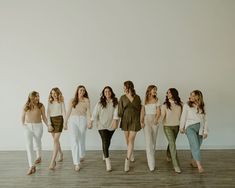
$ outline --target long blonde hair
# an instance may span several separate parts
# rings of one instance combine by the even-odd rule
[[[52,88],[49,94],[48,102],[51,103],[55,100],[54,99],[52,96],[52,91],[54,91],[56,93],[57,97],[59,103],[64,102],[64,98],[62,94],[62,93],[58,87],[54,87],[56,88]]]
[[[38,96],[36,95],[39,95],[39,93],[35,91],[31,91],[29,95],[26,103],[24,109],[25,112],[29,110],[32,110],[34,108],[35,104],[33,103],[34,99]],[[39,109],[43,106],[42,103],[38,102],[36,105]]]
[[[145,98],[145,103],[146,105],[149,100],[150,94],[152,89],[156,88],[157,90],[157,86],[155,85],[149,85],[147,88]],[[155,100],[157,101],[158,100],[157,96],[154,96]]]
[[[205,111],[205,106],[203,98],[203,95],[201,91],[199,90],[195,90],[191,92],[191,94],[194,93],[196,97],[197,95],[198,99],[198,110],[197,108],[199,114],[199,112],[202,114],[206,114]],[[188,105],[191,107],[193,107],[193,102],[192,101],[188,101]]]

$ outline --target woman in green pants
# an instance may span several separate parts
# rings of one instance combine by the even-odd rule
[[[168,162],[172,161],[173,166],[176,173],[181,173],[181,171],[177,155],[176,146],[176,139],[179,131],[180,119],[182,111],[182,103],[177,90],[175,88],[171,88],[169,89],[168,89],[165,101],[161,107],[161,114],[164,127],[164,131],[168,141],[167,154],[167,160]]]

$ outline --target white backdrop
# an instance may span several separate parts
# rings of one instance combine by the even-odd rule
[[[143,99],[146,88],[149,84],[156,84],[159,89],[158,93],[160,100],[164,101],[166,91],[170,86],[178,89],[182,100],[186,102],[191,90],[200,89],[204,94],[208,115],[210,133],[208,139],[203,144],[203,148],[220,149],[235,148],[235,117],[234,103],[235,89],[234,85],[235,55],[235,0],[176,0],[87,0],[81,1],[77,0],[0,0],[0,77],[1,89],[0,96],[1,100],[0,113],[1,118],[0,129],[0,150],[25,150],[23,131],[20,120],[22,107],[26,101],[29,92],[33,90],[39,91],[41,98],[41,102],[47,105],[48,94],[51,88],[57,86],[63,91],[67,105],[68,101],[74,94],[77,85],[81,84],[85,85],[89,93],[93,108],[99,97],[101,91],[105,85],[111,85],[119,98],[122,94],[123,82],[127,80],[133,80],[137,92]],[[101,141],[96,128],[87,131],[87,149],[101,149]],[[125,149],[126,147],[122,130],[118,129],[115,133],[112,142],[111,149]],[[52,149],[52,138],[44,127],[43,144],[43,149]],[[166,146],[166,139],[161,127],[158,133],[157,147],[163,150]],[[188,148],[188,142],[185,135],[179,135],[176,146],[180,149]],[[62,133],[61,142],[64,150],[70,148],[69,134],[67,131]],[[144,149],[144,139],[143,134],[141,130],[137,135],[135,149]]]

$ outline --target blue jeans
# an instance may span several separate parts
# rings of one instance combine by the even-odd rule
[[[196,124],[191,125],[187,127],[186,131],[186,135],[187,135],[189,141],[190,147],[192,154],[194,160],[199,161],[201,160],[200,147],[202,143],[203,138],[200,134],[199,136],[200,123],[196,123]]]

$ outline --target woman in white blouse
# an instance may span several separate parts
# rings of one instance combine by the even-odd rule
[[[189,100],[183,107],[183,110],[180,122],[180,132],[182,133],[186,133],[190,146],[190,147],[192,154],[193,159],[191,165],[198,168],[198,173],[202,173],[204,170],[201,164],[201,159],[200,148],[203,139],[207,138],[208,134],[208,128],[206,118],[205,106],[204,104],[202,92],[198,90],[193,90],[190,95]]]
[[[111,166],[111,162],[109,156],[109,148],[113,134],[118,124],[118,111],[117,109],[118,105],[118,101],[111,87],[109,86],[105,86],[101,94],[100,100],[96,105],[93,112],[92,118],[92,122],[95,121],[97,126],[97,128],[102,140],[103,155],[105,159],[106,164],[106,168],[107,172],[112,170]]]
[[[144,132],[145,139],[146,149],[147,160],[150,171],[154,171],[155,167],[155,155],[156,143],[158,128],[158,123],[160,116],[160,103],[157,97],[157,87],[154,85],[149,85],[146,92],[145,101],[144,105],[142,106],[141,113],[141,127],[143,128]]]
[[[59,154],[59,158],[58,162],[62,162],[63,160],[63,155],[59,141],[62,130],[63,130],[63,126],[66,112],[65,109],[64,100],[61,92],[59,88],[55,87],[56,88],[52,88],[49,94],[48,105],[47,115],[48,123],[52,128],[51,130],[48,130],[52,135],[54,143],[54,148],[52,157],[49,168],[50,170],[54,170],[56,165],[56,159],[58,152]],[[65,131],[66,129],[66,127],[64,127]]]
[[[84,161],[85,153],[85,144],[86,132],[87,128],[91,128],[91,120],[90,103],[87,90],[86,90],[85,86],[81,85],[77,87],[74,98],[70,100],[68,109],[68,113],[66,114],[65,125],[67,128],[67,123],[69,123],[69,127],[71,135],[71,142],[72,156],[74,165],[74,169],[77,173],[80,169],[80,162]]]

